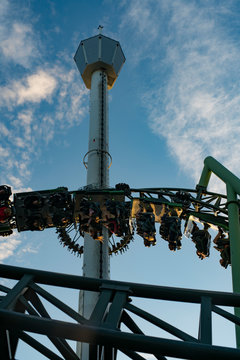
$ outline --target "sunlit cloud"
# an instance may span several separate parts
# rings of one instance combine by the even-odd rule
[[[4,115],[4,110],[7,117],[14,111],[16,116],[8,118],[7,121],[0,121],[0,134],[1,146],[0,151],[4,156],[2,164],[5,168],[5,173],[6,181],[13,181],[13,185],[16,189],[26,187],[25,183],[30,179],[31,173],[30,166],[33,160],[37,158],[41,155],[42,144],[48,144],[54,137],[56,132],[59,134],[71,127],[79,125],[86,113],[86,98],[88,91],[78,80],[78,73],[63,66],[54,65],[46,70],[39,70],[25,79],[13,82],[2,88],[2,100],[0,103]],[[48,107],[42,110],[42,102],[48,103]],[[16,184],[15,178],[16,178],[22,183]],[[6,105],[9,106],[5,111]]]
[[[43,99],[47,99],[53,92],[56,87],[57,83],[55,78],[47,73],[46,71],[40,70],[37,73],[30,76],[26,79],[26,86],[20,86],[17,93],[18,99],[17,98],[18,104],[21,104],[27,101],[34,102],[39,102],[43,100]]]
[[[239,85],[240,77],[239,64],[240,50],[224,29],[224,21],[220,22],[225,13],[231,14],[226,3],[213,12],[208,4],[184,1],[173,1],[145,2],[140,0],[128,2],[123,24],[135,32],[136,38],[140,41],[140,35],[144,28],[144,38],[148,37],[148,42],[139,47],[141,53],[138,59],[138,63],[146,58],[146,46],[155,50],[146,75],[151,79],[151,90],[146,87],[142,96],[142,100],[148,111],[148,119],[150,127],[155,134],[166,139],[169,150],[182,170],[186,172],[197,184],[203,167],[203,159],[210,154],[239,176],[240,96]],[[161,25],[164,20],[168,24],[163,36]],[[149,18],[150,9],[154,15],[150,23]],[[158,37],[154,36],[157,31]]]
[[[1,112],[0,127],[0,164],[1,168],[0,183],[10,183],[16,192],[22,189],[30,189],[28,183],[31,178],[31,164],[41,156],[41,149],[54,139],[55,133],[59,135],[71,127],[80,124],[86,112],[85,98],[88,92],[80,82],[78,72],[72,69],[73,59],[62,52],[60,57],[56,54],[54,62],[50,64],[46,62],[44,45],[39,35],[30,21],[31,17],[30,10],[19,8],[18,14],[17,5],[13,6],[8,0],[4,0],[0,6],[0,55],[2,59],[2,66],[1,71],[4,75],[0,87],[1,94],[0,105]],[[13,64],[19,70],[9,76],[8,71],[4,71],[4,66],[7,68]],[[21,10],[24,10],[25,16],[21,18]]]
[[[8,0],[1,0],[0,5],[0,53],[1,59],[3,63],[10,62],[21,66],[28,69],[32,64],[32,62],[38,58],[40,53],[39,48],[38,50],[39,44],[38,37],[34,31],[31,23],[23,20],[25,16],[22,16],[25,10],[25,14],[26,16],[26,12],[23,3],[20,7],[14,6],[14,4]]]
[[[1,105],[3,106],[7,103],[10,107],[23,104],[26,102],[38,103],[44,100],[48,100],[57,86],[57,80],[46,71],[40,69],[35,73],[26,77],[27,78],[20,81],[14,81],[7,86],[0,88],[1,94],[2,94]]]

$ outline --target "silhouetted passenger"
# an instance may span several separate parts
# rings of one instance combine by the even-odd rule
[[[33,210],[41,208],[43,205],[43,200],[40,194],[33,194],[35,195],[30,195],[25,198],[24,201],[24,206],[29,209]]]
[[[177,247],[177,244],[173,242],[169,242],[168,246],[170,251],[176,251]]]
[[[214,239],[213,242],[217,245],[213,247],[220,252],[220,257],[221,255],[220,264],[226,269],[229,264],[231,264],[230,244],[230,240],[226,236],[221,228],[219,228],[219,231],[217,235]]]
[[[91,237],[95,240],[101,241],[102,243],[103,239],[102,228],[101,224],[94,224],[94,226],[90,225],[89,226],[89,230],[88,230]]]
[[[209,234],[208,229],[211,226],[206,223],[204,223],[204,229],[200,230],[196,223],[194,221],[193,224],[193,229],[191,234],[192,236],[192,240],[195,244],[197,252],[196,250],[196,252],[200,259],[203,259],[209,256],[209,252],[211,235]]]
[[[33,231],[40,231],[44,230],[45,226],[45,224],[43,218],[39,215],[40,216],[35,215],[37,216],[33,216],[29,217],[27,224],[28,224],[30,230]]]
[[[125,191],[123,192],[127,195],[131,195],[131,191],[129,185],[125,183],[120,183],[115,185],[116,190]]]
[[[67,202],[67,195],[64,193],[56,193],[52,195],[51,195],[49,199],[51,205],[56,207],[59,208],[64,208],[66,207],[68,203]]]
[[[0,185],[0,201],[6,201],[4,202],[8,201],[10,196],[11,196],[12,192],[10,187],[6,185]]]
[[[130,210],[129,205],[124,202],[109,200],[108,199],[105,203],[106,208],[110,215],[106,215],[107,220],[106,227],[109,228],[111,232],[115,234],[117,236],[121,237],[129,234],[130,231],[129,226],[129,220]],[[113,223],[114,225],[114,231],[113,228]]]
[[[156,232],[155,225],[155,216],[152,211],[151,213],[150,211],[148,212],[138,212],[136,215],[137,229],[137,233],[145,239],[146,239],[149,241],[155,241],[155,236]]]
[[[1,208],[0,206],[0,223],[4,223],[8,221],[12,215],[12,211],[11,208],[10,208],[6,206],[2,206]]]
[[[161,237],[165,240],[169,242],[169,248],[171,251],[175,251],[177,249],[181,249],[181,240],[182,236],[181,227],[181,221],[177,214],[176,210],[172,210],[170,215],[169,216],[166,212],[161,219],[161,224],[159,232],[160,232]]]
[[[185,208],[189,207],[191,203],[190,198],[190,194],[188,192],[182,191],[178,191],[173,198],[173,200],[174,202],[182,204],[184,208]]]
[[[58,227],[59,226],[66,226],[70,221],[70,220],[64,213],[64,212],[62,213],[56,213],[54,214],[52,219],[54,226]]]
[[[155,237],[153,238],[152,236],[151,240],[150,240],[146,238],[142,238],[144,239],[144,243],[145,247],[155,246],[156,245],[156,241]]]

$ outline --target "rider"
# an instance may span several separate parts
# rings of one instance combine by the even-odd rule
[[[155,223],[155,216],[153,212],[153,210],[151,206],[150,206],[146,209],[148,211],[144,212],[142,210],[144,209],[140,208],[140,209],[136,215],[137,225],[137,232],[142,238],[143,236],[144,241],[146,240],[150,242],[156,243],[155,234],[156,234]],[[145,246],[149,246],[147,245],[145,245]]]
[[[220,264],[225,268],[227,268],[228,265],[231,264],[230,245],[230,241],[223,232],[223,231],[219,226],[219,231],[213,241],[213,242],[217,245],[213,247],[220,252],[220,257],[221,255]]]
[[[200,259],[202,260],[207,257],[209,256],[209,251],[211,235],[209,234],[208,230],[210,226],[209,224],[205,223],[204,224],[204,229],[200,230],[196,223],[194,221],[193,223],[193,229],[191,235],[192,233],[192,241],[195,243],[196,247],[196,252]]]
[[[6,206],[2,206],[1,208],[0,206],[0,223],[6,223],[4,222],[8,221],[12,214],[12,212],[11,208],[10,208]]]
[[[175,251],[177,249],[181,249],[181,239],[182,235],[181,230],[181,221],[177,214],[176,210],[172,210],[169,216],[166,212],[163,216],[162,215],[160,230],[159,230],[161,237],[165,240],[169,242],[169,248],[171,251]]]
[[[24,200],[24,206],[29,209],[33,209],[32,210],[41,208],[43,205],[43,199],[39,193],[35,193],[31,195],[28,195]]]
[[[106,200],[105,204],[108,212],[114,217],[108,217],[110,216],[106,215],[107,223],[106,221],[106,226],[111,232],[120,237],[128,234],[129,230],[127,225],[127,221],[129,218],[129,210],[124,202],[110,200]]]
[[[10,187],[6,185],[1,185],[0,188],[0,223],[5,223],[11,218],[12,214],[12,210],[10,206],[10,203],[9,198],[12,193]]]
[[[42,215],[33,215],[35,216],[30,216],[27,223],[28,223],[28,226],[31,231],[37,230],[40,231],[44,230],[45,226],[44,219],[40,216]]]
[[[11,196],[12,192],[10,187],[6,185],[0,185],[0,201],[4,201],[6,202],[9,198]]]

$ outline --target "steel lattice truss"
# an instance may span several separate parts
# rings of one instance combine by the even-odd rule
[[[219,346],[212,346],[212,312],[235,324],[240,325],[240,318],[221,308],[221,306],[234,307],[240,307],[240,294],[165,287],[89,278],[16,267],[4,265],[0,265],[0,277],[6,279],[16,279],[16,285],[11,289],[0,284],[1,297],[0,308],[0,315],[1,331],[0,342],[1,358],[8,360],[17,358],[17,344],[21,340],[50,360],[77,360],[78,356],[67,341],[71,340],[89,343],[90,359],[97,359],[97,353],[102,355],[101,359],[108,360],[115,360],[118,352],[126,354],[130,359],[144,360],[144,357],[137,352],[152,354],[154,358],[164,360],[168,356],[184,359],[208,359],[227,360],[240,358],[240,350]],[[139,297],[153,301],[171,301],[174,308],[177,302],[185,303],[200,304],[199,325],[199,333],[197,338],[172,325],[134,304]],[[99,292],[99,299],[88,321],[73,309],[44,289],[45,285],[48,285],[79,290],[86,290]],[[143,331],[138,324],[138,319],[143,319],[156,326],[156,329],[162,329],[168,334],[166,338],[144,335]],[[53,319],[47,308],[49,303],[69,317],[69,322],[58,319]],[[51,350],[46,346],[35,339],[33,334],[41,334],[50,339],[56,350]],[[128,328],[128,332],[122,330],[123,325]]]
[[[125,184],[121,184],[114,189],[92,189],[86,188],[76,191],[69,191],[65,187],[57,189],[14,194],[14,202],[7,201],[12,211],[12,215],[10,219],[0,225],[0,235],[5,236],[9,235],[15,227],[18,231],[41,230],[48,228],[55,227],[61,243],[74,253],[80,255],[84,252],[83,245],[80,241],[85,232],[89,232],[90,212],[95,212],[95,229],[104,226],[109,228],[109,254],[123,253],[127,248],[135,233],[139,234],[138,223],[139,213],[149,213],[149,208],[154,216],[153,222],[161,224],[164,215],[176,211],[179,222],[184,223],[186,229],[189,219],[194,219],[200,222],[208,224],[216,229],[221,228],[223,232],[228,233],[228,215],[227,200],[225,195],[198,190],[174,188],[153,188],[131,189]],[[117,211],[121,213],[122,231],[116,231],[116,225]],[[154,243],[147,240],[147,246]],[[101,237],[95,236],[98,241]]]

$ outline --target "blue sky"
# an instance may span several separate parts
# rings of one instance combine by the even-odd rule
[[[89,91],[85,88],[74,62],[73,57],[80,41],[96,34],[98,25],[104,25],[103,34],[120,41],[126,60],[119,77],[109,94],[110,150],[113,160],[110,176],[110,185],[125,181],[132,187],[170,187],[195,188],[201,173],[204,158],[210,154],[239,176],[240,130],[240,70],[239,66],[240,50],[240,6],[238,1],[131,0],[125,1],[24,0],[18,1],[0,0],[0,13],[0,183],[12,185],[14,192],[33,190],[49,189],[64,185],[72,191],[86,184],[86,172],[81,160],[87,151],[88,137],[88,111]],[[194,246],[189,239],[183,238],[182,250],[172,254],[159,236],[157,247],[146,249],[137,236],[129,251],[121,256],[114,256],[111,261],[111,275],[113,279],[173,286],[231,291],[231,269],[223,270],[218,263],[220,255],[212,248],[210,258],[202,262],[196,257]],[[61,247],[53,230],[47,230],[40,233],[16,233],[10,237],[0,239],[0,261],[6,264],[77,274],[81,274],[82,260],[73,256]],[[184,320],[187,331],[191,331],[191,319],[184,309],[174,315],[172,321],[179,325]],[[225,342],[229,347],[233,345],[233,330],[226,327],[227,337],[220,331],[213,340],[217,343]],[[214,179],[211,185],[212,190],[224,191],[224,186]],[[26,347],[21,347],[25,359],[30,359]]]

